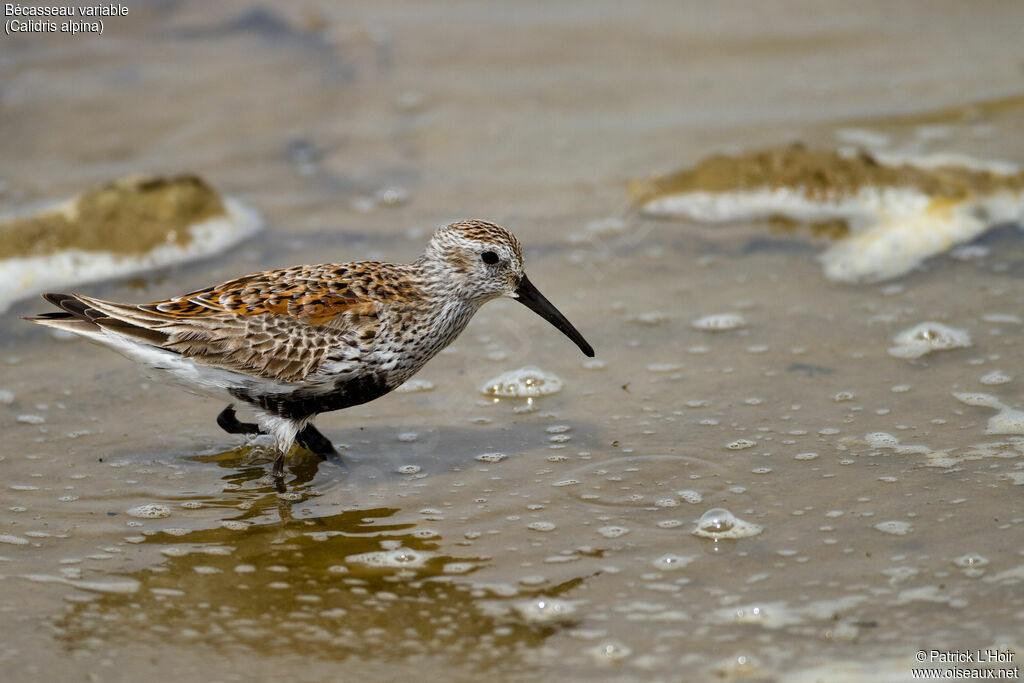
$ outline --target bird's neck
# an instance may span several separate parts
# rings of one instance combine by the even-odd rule
[[[419,285],[426,304],[426,308],[430,311],[429,334],[432,355],[450,344],[463,330],[484,301],[465,296],[460,287],[458,274],[451,273],[447,265],[427,258],[422,258],[412,265],[417,269],[419,277]]]

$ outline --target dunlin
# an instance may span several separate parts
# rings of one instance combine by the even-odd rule
[[[470,219],[437,230],[420,259],[405,265],[370,262],[298,266],[253,274],[167,300],[145,304],[114,303],[76,294],[45,293],[42,297],[62,310],[28,318],[33,322],[74,333],[106,345],[192,391],[246,404],[256,413],[257,424],[239,422],[231,403],[217,417],[218,424],[229,433],[266,433],[274,436],[277,452],[272,474],[282,478],[285,457],[296,441],[324,459],[341,459],[331,443],[311,422],[316,415],[372,401],[402,384],[459,335],[482,304],[503,295],[518,300],[558,328],[589,357],[595,352],[573,326],[534,286],[525,275],[520,243],[510,231],[491,223]]]

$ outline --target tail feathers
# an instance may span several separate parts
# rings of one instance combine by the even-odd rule
[[[158,313],[142,310],[136,305],[111,302],[80,295],[75,295],[79,302],[85,306],[85,314],[93,319],[108,318],[116,319],[132,325],[145,326],[169,322],[170,318],[165,314]]]
[[[105,330],[136,339],[155,346],[161,346],[168,341],[168,335],[136,323],[122,315],[117,315],[120,309],[126,309],[130,307],[87,298],[80,295],[57,293],[44,293],[42,298],[62,310],[43,313],[25,319],[29,321],[103,341]],[[149,320],[149,316],[138,316],[138,322],[143,323]],[[100,307],[113,310],[100,310]]]

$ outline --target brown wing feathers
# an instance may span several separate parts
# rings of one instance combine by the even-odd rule
[[[43,298],[62,310],[38,315],[37,322],[96,335],[107,329],[183,355],[205,364],[284,381],[298,380],[315,371],[332,345],[345,344],[366,346],[373,343],[380,322],[378,306],[364,287],[361,276],[367,264],[351,265],[302,266],[246,276],[175,298],[141,305],[115,303],[78,295],[48,293]]]

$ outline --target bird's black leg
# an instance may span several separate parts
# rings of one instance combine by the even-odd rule
[[[284,472],[285,454],[278,449],[278,454],[273,463],[272,474],[276,490],[281,493],[286,492],[286,487],[284,483]]]
[[[233,405],[228,405],[216,418],[217,424],[226,432],[232,434],[265,434],[256,423],[247,423],[239,421],[234,410]]]
[[[275,478],[282,478],[284,474],[284,469],[285,457],[283,453],[279,452],[274,461],[272,473]]]
[[[307,423],[303,429],[297,434],[296,439],[297,443],[315,454],[322,460],[328,460],[345,466],[339,453],[334,447],[331,441],[325,436],[311,423]]]

